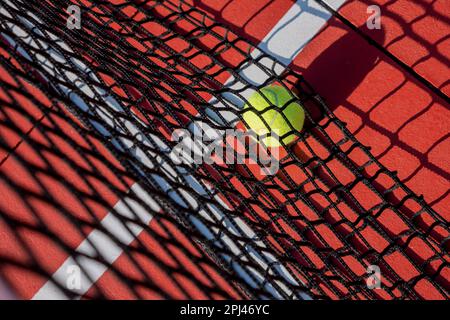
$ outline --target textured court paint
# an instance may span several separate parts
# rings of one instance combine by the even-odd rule
[[[449,112],[444,102],[433,94],[382,54],[337,20],[332,18],[327,26],[299,55],[292,64],[294,68],[303,72],[306,78],[326,101],[338,118],[346,122],[349,130],[355,134],[357,139],[366,145],[372,147],[372,152],[388,169],[398,171],[399,177],[415,192],[422,195],[445,220],[450,221],[449,175],[447,158],[450,151],[448,142],[449,122]],[[428,249],[420,241],[408,245],[406,249],[415,252],[417,262],[427,258]],[[407,265],[396,250],[390,256],[389,261],[397,270]],[[421,294],[427,298],[440,298],[439,294],[432,290],[421,282]],[[345,4],[342,10],[357,16],[365,14],[366,6],[353,7],[351,11]],[[373,39],[382,44],[386,36],[382,30],[377,32],[370,31]],[[379,221],[393,228],[403,225],[399,222],[388,221],[386,212]],[[384,248],[383,240],[372,237],[374,247]],[[413,268],[403,268],[407,277],[415,274]],[[439,281],[444,281],[446,273],[443,269]],[[367,194],[361,189],[356,189],[355,194]],[[353,159],[358,162],[360,156],[354,154]],[[375,201],[374,197],[369,199],[362,197],[365,201]],[[443,238],[446,234],[445,230],[439,230]],[[436,271],[438,264],[431,267]],[[375,236],[372,231],[368,236]],[[370,32],[363,27],[365,33]],[[393,234],[400,232],[392,230]],[[387,178],[385,182],[389,186]]]
[[[264,49],[272,50],[271,54],[275,54],[280,59],[282,63],[288,65],[291,61],[305,45],[323,26],[331,16],[322,8],[317,8],[317,4],[313,1],[306,2],[300,1],[295,4],[289,10],[262,41],[259,47]],[[256,68],[249,67],[240,73],[249,80],[253,79],[257,84],[262,82],[266,79],[259,72],[255,72]],[[105,288],[108,284],[106,278],[111,279],[112,276],[107,273],[104,281],[100,280],[98,284]],[[345,1],[334,1],[329,3],[337,9]],[[292,39],[292,34],[293,30],[300,37]],[[299,20],[309,28],[300,28]],[[126,264],[125,259],[120,259],[119,262]],[[278,72],[282,72],[282,68],[280,65]],[[116,293],[113,297],[121,297]],[[320,13],[319,18],[314,15]],[[223,112],[221,116],[227,117]],[[301,29],[300,35],[297,29]],[[259,54],[254,51],[253,55]],[[276,52],[277,46],[279,46]]]
[[[122,246],[129,246],[142,231],[142,227],[131,222],[125,223],[118,217],[124,217],[128,219],[137,219],[139,223],[146,225],[151,221],[152,217],[144,207],[130,198],[122,198],[114,207],[114,212],[110,212],[102,219],[100,224],[103,231],[96,229],[89,233],[88,237],[77,247],[75,251],[77,255],[95,256],[98,255],[108,264],[113,264],[116,259],[122,254],[123,250],[116,241],[120,242]],[[81,296],[87,292],[91,287],[104,273],[108,268],[108,266],[100,263],[94,259],[90,259],[86,257],[79,256],[76,261],[73,257],[68,257],[53,275],[53,280],[61,284],[65,284],[67,280],[69,272],[71,266],[78,265],[86,274],[82,273],[80,288],[72,289]],[[43,299],[45,300],[60,299],[65,296],[54,283],[49,281],[34,295],[33,299],[39,300]],[[136,182],[131,188],[131,192],[138,198],[143,200],[153,211],[160,211],[161,209],[143,189]],[[116,235],[113,241],[108,234]]]
[[[64,218],[64,214],[55,209],[36,202],[35,206],[30,210],[26,208],[19,210],[21,201],[16,201],[14,207],[16,196],[5,184],[4,196],[12,202],[1,205],[6,205],[4,212],[8,212],[16,207],[16,212],[10,213],[20,219],[20,215],[34,223],[37,217],[51,230],[60,235],[67,245],[74,245],[74,250],[83,239],[77,228],[73,228]],[[20,235],[32,244],[32,250],[50,272],[66,258],[66,253],[47,241],[43,237],[24,230]],[[89,214],[65,188],[58,182],[53,180],[49,177],[42,177],[41,182],[49,194],[68,208],[75,211],[72,215],[89,220]],[[110,241],[106,241],[99,231],[94,231],[78,248],[78,252],[88,253],[91,249],[89,242],[99,245],[101,255],[108,261],[112,263],[122,251]],[[127,236],[127,231],[118,232],[120,228],[120,223],[111,213],[104,219],[104,210],[100,207],[95,207],[91,210],[98,216],[94,217],[102,221],[102,225],[108,232],[115,232],[117,237],[128,245],[142,229],[133,226],[129,226],[133,236]],[[15,283],[22,296],[28,298],[44,283],[39,284],[43,279],[28,278],[26,274],[21,277],[21,271],[9,269],[5,271],[5,275],[16,279]],[[23,173],[22,178],[12,177],[13,181],[18,180],[23,184],[30,183],[30,189],[39,189],[37,182],[27,178],[27,172],[16,162],[13,155],[1,168],[6,176],[12,173],[19,177]],[[86,187],[74,173],[64,165],[64,160],[49,156],[45,160],[58,172],[80,190]],[[35,152],[24,141],[15,152],[15,155],[31,159],[27,161],[40,163],[39,155],[33,158]],[[96,279],[103,273],[102,268],[86,258],[82,263],[91,278]],[[51,298],[64,297],[53,286],[49,285],[36,295],[36,298]],[[71,159],[83,161],[78,155],[62,142],[58,147]],[[55,274],[59,281],[64,278],[67,266],[74,262],[69,259]],[[64,127],[64,122],[52,116],[53,124],[46,119],[43,120],[43,125],[50,127],[55,124]],[[117,213],[125,215],[129,215],[122,200],[116,205]],[[38,129],[29,133],[29,139],[41,142]],[[104,200],[112,204],[118,201],[109,191],[104,196]],[[14,256],[20,251],[14,252],[12,246],[1,253]],[[81,147],[85,143],[73,131],[73,137]],[[137,210],[142,216],[145,224],[152,218],[144,215],[141,210]],[[114,179],[109,179],[112,173],[104,172],[104,177],[112,183]],[[0,234],[3,237],[9,235],[8,230],[4,229]],[[23,40],[27,41],[26,34],[22,31],[17,31],[23,35]],[[103,186],[97,185],[97,192],[101,193]],[[97,173],[104,170],[100,166],[96,168]],[[83,286],[91,287],[86,285],[87,279],[83,279]],[[112,254],[110,261],[108,258],[108,252]],[[11,244],[16,239],[9,239]],[[107,153],[107,158],[112,156]],[[138,189],[137,184],[133,188]],[[89,232],[89,228],[83,231]],[[32,216],[37,212],[36,217]],[[88,168],[89,164],[84,164]]]
[[[273,67],[276,74],[281,74],[284,70],[285,66],[289,65],[292,61],[306,45],[320,30],[332,15],[313,0],[308,1],[297,1],[276,24],[260,43],[257,48],[250,54],[255,60],[262,56],[262,52],[266,52],[281,63]],[[263,83],[267,80],[268,76],[258,66],[253,63],[243,65],[239,73],[245,80],[256,85]],[[225,93],[224,97],[233,103],[235,109],[241,109],[244,105],[244,101],[234,95]],[[229,123],[235,124],[237,120],[235,113],[231,112],[221,111],[220,115]],[[236,82],[234,77],[230,77],[224,84],[233,89],[241,88],[242,84],[240,82]],[[207,114],[215,121],[219,123],[223,123],[217,113],[210,109],[207,109]],[[328,2],[331,7],[338,9],[346,0],[334,0]],[[244,98],[249,98],[255,91],[251,89],[246,89],[240,93]],[[211,103],[217,107],[226,107],[218,102],[212,101]],[[261,60],[260,63],[264,65],[267,61]]]
[[[17,299],[16,295],[12,292],[10,287],[2,280],[0,278],[0,300],[13,300]]]
[[[102,295],[109,299],[136,299],[136,294],[145,299],[176,299],[205,299],[209,297],[197,286],[199,282],[212,288],[217,286],[226,292],[229,297],[237,298],[241,297],[221,275],[204,263],[199,266],[192,263],[194,259],[207,261],[203,252],[199,251],[190,238],[185,236],[176,226],[163,219],[153,219],[149,226],[151,232],[143,231],[139,236],[139,244],[132,244],[138,246],[147,254],[140,254],[134,251],[121,255],[114,264],[114,269],[120,271],[127,278],[143,281],[147,278],[154,287],[135,286],[131,287],[122,281],[111,271],[106,272],[96,284],[83,297],[95,297],[100,287]],[[228,296],[218,292],[216,298],[221,299]],[[169,273],[165,267],[174,268]],[[188,274],[183,274],[176,270],[182,270]],[[145,269],[145,276],[143,272],[139,268]],[[152,260],[152,256],[157,257]],[[184,252],[179,248],[183,248]]]
[[[323,57],[319,56],[317,60],[321,62],[306,70],[306,75],[308,80],[314,73],[320,74],[320,78],[315,85],[319,92],[325,88],[330,90],[334,90],[334,95],[325,95],[325,98],[331,99],[332,105],[346,97],[345,94],[350,94],[354,88],[345,88],[346,82],[342,80],[342,75],[346,75],[346,80],[351,84],[355,84],[355,79],[361,81],[369,72],[377,60],[379,53],[366,45],[358,36],[354,34],[343,41],[338,41],[340,32],[339,28],[331,28],[336,42],[336,49],[330,50],[329,54],[325,48],[314,53],[326,53]],[[369,196],[370,192],[367,192],[362,185],[357,185],[354,189],[354,195],[366,210],[379,202],[379,200],[375,194]],[[377,248],[383,248],[387,245],[383,238],[380,238],[373,230],[365,232],[365,236],[371,240],[370,244]],[[373,86],[371,82],[367,82],[367,88],[364,97],[370,99],[380,93],[381,86]],[[385,79],[378,82],[383,85],[391,81],[395,81],[396,69],[392,68],[393,78],[388,71],[381,71]],[[376,138],[369,134],[362,142],[376,146],[382,146]],[[400,112],[392,122],[401,121],[402,117],[407,116],[411,110],[404,110],[407,112]],[[344,168],[337,167],[336,171],[340,180],[350,178],[342,173]],[[399,255],[396,259],[391,260],[394,267],[398,268],[403,262]],[[349,127],[359,120],[344,117],[340,117],[345,121],[350,121]],[[434,296],[435,292],[428,290],[424,290],[428,293],[428,297],[438,297],[439,295]],[[414,248],[421,252],[422,243]],[[326,208],[327,202],[321,200],[321,204]],[[402,99],[404,104],[408,104],[408,99]],[[329,74],[340,75],[335,77],[329,77]],[[342,207],[343,212],[348,212],[348,209]],[[374,149],[375,156],[380,152]],[[338,164],[331,163],[330,168]],[[322,229],[322,234],[328,234],[331,232],[324,232]],[[253,75],[248,71],[249,78]],[[365,106],[365,101],[361,101],[362,105]],[[412,100],[418,98],[412,95]],[[390,168],[395,171],[398,167]],[[346,30],[341,33],[346,35]],[[444,126],[446,121],[441,121]],[[388,116],[393,117],[392,112]],[[257,79],[258,75],[252,78]],[[409,270],[413,274],[414,270]],[[342,58],[342,61],[336,58]],[[315,41],[310,45],[313,46]],[[325,73],[317,73],[321,71]]]
[[[70,181],[71,187],[82,193],[89,193],[89,188],[95,189],[95,193],[99,195],[112,206],[117,200],[116,196],[102,183],[110,183],[125,192],[128,186],[117,183],[115,175],[93,159],[92,167],[69,145],[58,140],[54,140],[61,152],[89,172],[101,175],[106,179],[99,183],[92,179],[90,187],[68,166],[64,159],[50,153],[43,155],[37,154],[34,148],[38,144],[46,145],[50,141],[43,141],[39,130],[33,130],[28,138],[32,143],[24,141],[0,168],[0,175],[20,184],[21,188],[26,191],[20,195],[8,184],[2,179],[0,187],[2,199],[0,203],[1,211],[16,219],[29,223],[37,228],[42,228],[38,219],[69,247],[75,249],[83,239],[83,235],[78,228],[74,228],[66,215],[82,221],[92,222],[96,219],[101,220],[106,214],[104,207],[94,202],[88,202],[81,205],[79,198],[69,192],[70,188],[66,187],[61,181]],[[49,273],[56,271],[68,256],[59,246],[42,235],[26,228],[17,229],[12,232],[6,224],[0,224],[0,245],[2,254],[27,264],[27,256],[17,239],[13,235],[14,233],[23,238],[29,249],[39,260]],[[28,273],[22,269],[13,267],[4,269],[4,275],[16,286],[21,297],[30,298],[47,280]],[[53,115],[43,120],[42,124],[50,130],[55,127],[64,128],[68,126],[66,122]],[[20,163],[17,158],[41,168],[41,172],[39,181],[29,175],[29,168]],[[39,194],[49,194],[53,198],[57,205],[50,206],[44,201],[33,199],[32,192]],[[96,146],[98,151],[108,159],[110,164],[118,166],[117,160],[112,157],[106,149],[94,141],[92,141]],[[77,145],[86,147],[85,142],[75,131],[67,130],[66,134]],[[58,174],[61,179],[54,178],[52,174]],[[83,228],[83,232],[89,233],[89,228]],[[62,212],[58,205],[62,206],[66,212]],[[28,200],[23,201],[21,196]]]
[[[96,273],[102,272],[100,271],[102,270],[95,267],[96,266],[91,265],[94,271],[97,270],[97,272]],[[42,296],[41,292],[37,297],[42,297]],[[59,272],[58,274],[60,274]],[[95,279],[95,276],[94,277]]]
[[[222,1],[224,0],[189,0],[195,7],[201,10],[217,21],[224,24],[239,36],[249,40],[253,43],[258,44],[272,30],[277,23],[293,5],[294,0],[279,0],[275,1],[269,0],[250,1],[234,0]]]
[[[348,127],[360,141],[373,148],[373,152],[389,169],[399,171],[399,177],[415,192],[424,195],[427,202],[448,221],[450,220],[450,206],[449,187],[450,172],[448,165],[450,121],[450,113],[447,104],[433,94],[382,54],[334,18],[330,23],[307,47],[294,62],[294,67],[304,72],[305,77],[324,98],[339,118],[348,123]],[[357,0],[345,5],[341,9],[348,19],[358,20],[358,25],[363,24],[362,17],[366,15],[366,7]],[[391,43],[387,39],[392,37],[392,24],[387,23],[386,30],[370,31],[363,25],[361,29],[379,43]],[[442,68],[436,65],[430,65],[428,70],[439,73]],[[411,44],[403,54],[413,51],[418,47]],[[341,80],[345,73],[345,81]],[[415,16],[414,10],[410,13]],[[404,19],[409,21],[412,17]]]
[[[450,6],[448,1],[414,1],[404,0],[388,1],[376,0],[369,3],[378,5],[381,11],[381,23],[386,36],[383,41],[377,41],[392,54],[411,67],[418,73],[446,94],[450,95],[449,73],[450,51],[450,40],[448,36],[450,32]],[[369,1],[353,0],[341,8],[340,13],[356,26],[360,27],[365,25],[368,15],[366,11]],[[365,34],[372,38],[373,30],[364,29]]]
[[[368,88],[364,90],[366,90],[366,92],[373,92]],[[319,90],[321,86],[320,87],[320,82],[317,86]],[[379,90],[376,88],[372,88],[373,91]]]
[[[102,267],[100,267],[96,264],[91,261],[86,261],[81,264],[86,267],[89,274],[90,274],[91,278],[95,279],[104,271]],[[51,286],[47,286],[40,291],[36,298],[41,298],[46,296],[46,291],[53,299],[58,292],[52,291],[55,289]],[[117,248],[115,248],[114,244],[110,243],[105,243],[104,248],[100,246],[101,252],[106,252],[110,249],[116,249],[110,251],[117,252]],[[70,258],[63,266],[61,269],[56,272],[56,276],[62,280],[64,279],[64,266],[71,263]],[[79,253],[85,250],[86,244],[87,243],[83,242],[78,249]],[[96,240],[98,232],[94,231],[92,234],[92,238]],[[83,289],[87,287],[88,280],[84,279]],[[110,221],[111,214],[109,214],[106,219]],[[55,263],[58,263],[56,258],[53,254],[53,256]],[[113,254],[111,259],[115,259],[116,255],[117,254]],[[43,250],[44,252],[49,251],[47,247],[47,249]],[[42,246],[39,248],[44,249]],[[116,227],[120,227],[117,224]],[[111,228],[114,230],[115,228]],[[64,283],[64,281],[61,282]]]
[[[5,124],[8,120],[16,125],[24,134],[28,132],[33,128],[33,123],[20,112],[12,107],[2,103],[0,105],[1,109],[0,116],[0,135],[5,143],[12,150],[18,146],[22,138],[8,128]],[[30,101],[25,98],[18,95],[15,98],[26,108],[27,112],[33,119],[33,121],[39,121],[43,116],[42,111]],[[8,71],[0,67],[0,81],[11,85],[17,87],[18,85],[14,79],[9,75]],[[38,97],[44,98],[41,92],[23,80],[20,84],[24,86],[31,92]],[[5,160],[10,153],[10,152],[1,147],[0,152],[0,166]],[[7,96],[3,90],[0,90],[0,99],[7,102],[11,100],[9,96]],[[0,49],[0,55],[5,59],[11,59],[10,55],[1,48]],[[41,100],[44,106],[49,107],[47,99]]]
[[[338,28],[337,30],[335,29],[334,31],[338,33],[339,33],[339,32]],[[320,83],[317,85],[319,88],[321,88]],[[376,89],[378,88],[374,88],[374,91],[378,90]],[[377,245],[377,243],[374,243],[374,245]]]
[[[15,196],[5,185],[4,196],[11,201],[3,211],[8,212],[15,207],[16,211],[10,213],[20,219],[19,213],[34,222],[33,213],[37,211],[37,215],[49,229],[60,235],[67,245],[74,245],[73,249],[79,253],[92,254],[92,244],[97,247],[101,256],[111,264],[122,251],[115,243],[105,237],[97,230],[93,231],[84,242],[77,228],[74,228],[64,220],[64,214],[43,205],[34,207],[34,212],[29,212],[28,208],[19,209],[21,201],[16,201],[17,205],[13,206]],[[58,270],[59,265],[67,258],[63,252],[52,243],[48,243],[43,238],[26,231],[20,233],[24,238],[33,243],[32,250],[49,271],[56,270],[55,276],[64,286],[68,266],[75,263],[70,257]],[[129,224],[129,231],[125,230],[120,221],[111,213],[104,218],[104,211],[101,207],[91,208],[97,216],[95,218],[102,221],[102,227],[108,232],[113,233],[127,246],[140,232],[142,228]],[[45,187],[46,192],[72,210],[77,211],[72,215],[89,220],[89,214],[76,200],[73,195],[67,193],[64,187],[47,177],[43,177],[41,182]],[[23,178],[12,177],[13,180],[17,180],[24,184],[28,181],[30,185],[37,182],[27,179],[27,172],[14,161],[15,155],[31,159],[27,161],[39,163],[39,154],[33,159],[34,151],[24,142],[20,146],[10,160],[5,162],[2,168],[6,177],[11,173]],[[15,284],[23,297],[29,298],[41,286],[40,282],[47,280],[31,278],[17,270],[5,270],[6,277],[16,278]],[[65,166],[64,160],[49,156],[46,161],[76,187],[84,191],[85,186],[70,169]],[[124,205],[124,201],[129,205],[135,208],[144,224],[148,223],[151,218],[145,211],[129,200],[123,200],[115,205],[116,213],[130,217],[130,213]],[[80,259],[80,264],[92,279],[97,279],[104,271],[104,267],[86,258]],[[65,296],[49,283],[37,294],[35,298],[61,298]],[[62,142],[58,147],[69,157],[73,160],[84,161]],[[45,118],[42,125],[50,127],[54,124],[64,127],[65,123],[52,116],[53,124]],[[10,247],[1,253],[13,256],[21,251],[14,252],[12,245],[15,239],[11,238],[9,242],[3,241],[1,243],[10,243]],[[112,204],[118,201],[114,195],[109,191],[103,196],[104,200]],[[29,139],[40,141],[39,131],[35,130],[29,134]],[[83,293],[92,285],[87,278],[83,278]],[[85,142],[73,132],[73,139],[82,147]],[[135,184],[132,190],[142,197],[143,191]],[[3,238],[8,236],[8,229],[5,228],[0,234]],[[27,42],[27,34],[22,31],[18,31],[22,36],[23,40]],[[109,174],[105,171],[103,177],[113,183],[113,179],[109,179]],[[96,193],[102,191],[103,187],[97,184]],[[100,163],[95,172],[104,171]],[[152,200],[148,197],[144,197],[146,202]],[[87,169],[89,164],[83,164]],[[112,156],[107,153],[107,158]],[[89,233],[89,229],[83,230]],[[76,245],[82,241],[81,245]]]

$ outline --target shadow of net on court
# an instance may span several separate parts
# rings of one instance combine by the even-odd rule
[[[182,1],[113,1],[96,4],[85,1],[47,1],[47,6],[12,0],[1,3],[1,124],[0,137],[2,157],[0,180],[4,200],[0,205],[2,247],[0,258],[0,271],[11,286],[21,295],[44,297],[49,293],[59,292],[57,297],[114,298],[247,298],[296,299],[446,298],[450,284],[442,272],[448,267],[448,224],[386,168],[347,129],[299,74],[283,66],[228,29]],[[208,126],[227,144],[226,130],[244,122],[242,109],[249,94],[273,82],[298,93],[291,99],[303,104],[308,120],[295,145],[282,146],[279,159],[280,167],[275,175],[260,175],[261,164],[249,161],[241,164],[206,163],[194,164],[176,161],[172,152],[178,142],[172,140],[173,131],[187,128],[193,131]],[[69,4],[78,4],[83,11],[82,29],[68,29],[66,8]],[[67,272],[62,267],[77,266],[83,274],[81,288],[70,289]],[[381,289],[370,289],[367,284],[369,266],[377,266],[381,272]]]

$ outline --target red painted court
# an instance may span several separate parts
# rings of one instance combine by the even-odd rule
[[[449,226],[450,214],[450,144],[449,77],[450,41],[450,9],[446,1],[381,1],[324,1],[336,7],[339,16],[330,15],[317,1],[302,1],[300,13],[289,16],[285,28],[303,18],[306,22],[285,37],[279,24],[298,3],[292,0],[260,1],[228,0],[190,0],[189,3],[236,34],[228,37],[240,47],[239,36],[246,39],[303,76],[323,99],[334,114],[383,167],[396,173],[399,180],[428,204],[446,224],[434,224],[436,219],[425,212],[415,215],[422,205],[399,189],[389,194],[394,208],[385,208],[367,224],[340,199],[339,190],[321,180],[311,180],[286,158],[286,169],[273,180],[257,186],[237,180],[234,170],[245,174],[247,166],[225,167],[222,173],[212,166],[198,166],[199,173],[210,178],[209,184],[232,185],[236,190],[227,190],[218,196],[232,211],[250,219],[257,219],[241,203],[245,198],[275,237],[267,237],[267,244],[278,248],[280,256],[292,255],[294,262],[317,274],[318,294],[334,298],[353,293],[336,278],[351,279],[356,275],[363,277],[367,267],[361,263],[375,256],[382,256],[382,276],[395,296],[402,291],[391,279],[418,280],[412,285],[418,297],[425,299],[447,299],[450,286]],[[34,298],[47,283],[49,274],[56,274],[69,257],[68,253],[83,247],[85,255],[96,254],[84,242],[111,210],[121,202],[136,181],[96,135],[87,135],[74,129],[81,122],[69,112],[62,101],[49,101],[49,95],[0,64],[0,178],[0,274],[19,298]],[[111,299],[173,299],[245,298],[234,284],[214,268],[207,255],[169,216],[164,207],[155,204],[147,226],[129,242],[129,249],[114,250],[114,257],[102,257],[111,268],[91,267],[96,277],[80,298],[105,297]],[[119,84],[105,71],[100,77],[119,97],[148,111],[141,119],[164,137],[170,139],[170,127],[157,118],[161,115],[176,126],[182,121],[172,118],[145,98],[145,71],[143,66],[134,83]],[[380,193],[396,186],[397,182],[383,172],[349,141],[344,141],[336,124],[322,120],[325,131],[356,164],[363,166]],[[292,148],[299,159],[311,157],[308,147],[324,161],[341,184],[347,185],[358,178],[336,159],[328,161],[330,152],[313,137],[309,137]],[[351,194],[362,206],[359,210],[375,213],[383,202],[362,180],[351,186]],[[332,208],[322,216],[311,210],[305,200],[289,190],[301,189],[306,194],[318,188],[325,190],[326,196],[312,193],[311,198],[316,208]],[[368,18],[367,6],[377,4],[381,10],[381,30],[370,30],[365,26]],[[239,67],[247,57],[225,47],[222,57],[229,66]],[[152,42],[137,32],[129,36],[128,44],[143,52]],[[218,66],[212,66],[207,72],[218,83],[225,84],[232,74],[229,70],[222,72]],[[176,112],[190,118],[201,115],[201,108],[185,103]],[[272,217],[267,208],[281,209],[296,221],[291,225]],[[301,243],[306,239],[317,247],[338,252],[340,257],[308,251],[308,246]],[[13,64],[20,65],[6,48],[6,41],[2,40],[0,57]],[[193,53],[193,65],[204,68],[209,65],[208,56]],[[431,240],[427,243],[415,233],[408,233],[412,225],[420,227]],[[182,53],[185,44],[175,38],[165,43]],[[156,30],[156,23],[148,22],[144,27],[148,32],[164,35],[165,30]],[[288,264],[287,269],[307,284],[309,278]],[[144,18],[129,8],[122,12],[139,22]],[[393,299],[389,292],[382,289],[373,294],[378,298]],[[347,253],[344,239],[351,242],[357,253]],[[406,224],[395,211],[398,205],[409,220]],[[193,80],[180,77],[179,81],[187,85],[201,85]],[[119,63],[125,67],[135,65],[136,57]],[[217,44],[206,36],[204,46],[212,48]],[[199,96],[206,101],[211,99],[209,92],[198,92]],[[167,69],[171,62],[160,59],[161,70]],[[329,171],[315,172],[312,163],[308,170],[327,177]],[[278,239],[275,235],[284,233],[295,240]],[[305,234],[298,232],[306,225],[314,227]],[[446,290],[447,295],[433,284],[430,278]],[[110,24],[112,30],[120,31],[120,25]],[[42,266],[41,272],[35,272],[34,265]],[[355,293],[352,297],[364,299],[364,295]],[[332,271],[323,267],[333,262]],[[422,266],[426,276],[416,266]],[[117,5],[125,1],[113,0]]]

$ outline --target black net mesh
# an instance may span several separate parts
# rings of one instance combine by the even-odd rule
[[[0,272],[18,295],[31,298],[17,274],[23,274],[33,286],[42,287],[34,297],[133,298],[193,298],[344,299],[449,297],[449,227],[447,222],[401,182],[394,173],[384,168],[332,113],[301,76],[184,1],[113,0],[109,1],[54,0],[40,1],[3,0],[0,6],[0,186],[3,199],[0,204]],[[295,144],[279,148],[279,168],[275,174],[263,174],[265,166],[246,157],[243,163],[227,164],[217,161],[193,164],[179,159],[187,156],[174,152],[179,142],[173,139],[173,132],[208,133],[211,140],[231,145],[225,129],[242,128],[245,104],[250,94],[270,84],[284,86],[297,94],[290,100],[303,104],[307,121]],[[80,29],[67,27],[69,5],[79,5],[82,16]],[[79,267],[82,273],[81,287],[72,288],[67,282],[67,273],[62,267]],[[369,265],[381,271],[381,289],[370,289],[367,284]]]

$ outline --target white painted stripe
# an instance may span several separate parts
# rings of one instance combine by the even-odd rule
[[[262,56],[263,51],[281,63],[274,66],[272,60],[263,58],[258,62],[270,69],[274,70],[276,74],[281,75],[285,69],[295,58],[312,38],[315,36],[326,23],[331,16],[329,12],[313,0],[300,0],[295,3],[274,27],[251,54],[255,61]],[[248,64],[243,66],[239,73],[246,81],[256,86],[262,84],[269,79],[267,75],[260,67],[261,66],[250,60]],[[235,95],[230,93],[225,93],[223,96],[231,103],[225,106],[214,98],[211,102],[217,108],[227,107],[236,110],[241,109],[244,105],[244,101]],[[215,120],[218,124],[223,124],[219,116],[219,114],[229,123],[234,124],[237,120],[236,114],[230,111],[222,111],[216,112],[209,108],[207,112],[211,119]],[[225,85],[234,90],[245,88],[245,84],[232,77],[226,81]],[[344,0],[329,0],[327,3],[336,10],[346,1]],[[254,92],[253,88],[248,88],[241,93],[243,97],[247,98],[251,96]]]
[[[0,278],[0,300],[16,300],[17,298],[8,285]]]
[[[264,39],[258,47],[263,51],[267,53],[286,66],[290,64],[300,52],[320,30],[332,15],[327,10],[323,8],[314,0],[307,1],[299,1],[294,5],[290,9]],[[336,10],[346,1],[344,0],[329,0],[327,3]]]
[[[130,245],[142,231],[142,227],[130,221],[125,223],[120,217],[132,220],[136,220],[144,225],[148,225],[152,218],[147,209],[150,208],[154,211],[160,211],[161,209],[155,201],[136,183],[132,187],[130,191],[133,195],[132,197],[126,197],[121,200],[114,206],[113,211],[107,214],[100,223],[101,229],[94,229],[75,251],[74,255],[68,258],[64,262],[53,275],[53,281],[48,281],[35,295],[33,299],[39,300],[44,299],[49,300],[65,298],[65,294],[58,287],[55,282],[62,285],[81,296],[85,294],[92,286],[108,269],[109,265],[113,264],[123,251],[119,244],[126,246]],[[145,208],[134,200],[136,198],[144,200],[148,208]],[[99,262],[99,256],[103,259],[105,264]],[[79,279],[74,280],[74,276],[79,276]],[[75,266],[79,270],[73,270]]]
[[[284,64],[288,65],[291,61],[326,22],[330,16],[312,0],[306,1],[300,0],[290,9],[258,47],[275,56]],[[81,295],[87,292],[92,285],[100,278],[107,268],[92,259],[79,259],[75,262],[74,257],[69,257],[54,275],[54,279],[64,286],[68,277],[66,268],[74,262],[87,272],[88,277],[83,278],[81,287],[77,292]],[[101,231],[95,229],[82,244],[77,248],[77,252],[92,253],[92,245],[108,263],[112,263],[122,254],[122,249],[104,237]],[[131,235],[125,230],[122,222],[110,213],[102,222],[103,227],[107,226],[110,231],[118,238],[123,238],[124,243],[130,242],[141,232],[140,228],[134,228]],[[258,67],[254,65],[248,65],[240,72],[247,80],[255,84],[262,83],[265,79]],[[46,299],[53,298],[60,299],[66,297],[52,285],[50,280],[36,295],[36,299]],[[260,263],[263,268],[269,267],[266,261],[276,262],[275,257],[267,255],[263,258],[251,247],[246,249],[253,255],[254,259]],[[251,238],[253,233],[243,221],[238,218],[233,222],[241,226],[237,234],[244,232],[246,237]],[[102,119],[108,124],[112,121],[111,116],[107,110],[99,110]],[[80,97],[71,94],[71,99],[82,108],[88,108]],[[285,275],[287,281],[294,282],[282,265],[278,264],[277,269],[280,273]],[[100,123],[93,123],[96,129],[109,136],[108,129]],[[177,181],[179,171],[167,166],[170,175]],[[197,206],[193,198],[184,192],[184,197],[189,204]],[[161,187],[166,187],[170,196],[170,182],[164,180],[159,182]],[[234,245],[232,241],[224,238],[220,242],[232,248]],[[175,201],[186,206],[185,201],[172,192]],[[120,211],[126,199],[120,201],[115,207],[116,213]],[[195,189],[199,194],[206,193],[198,182],[192,181],[199,187]],[[110,98],[111,108],[120,109],[115,100]],[[238,107],[242,107],[242,103],[237,103],[232,99],[236,97],[225,97]],[[273,288],[265,287],[275,297],[279,296]],[[336,8],[342,4],[344,0],[332,1]],[[223,218],[223,214],[219,208],[215,208],[219,218]],[[242,270],[243,278],[247,278],[248,282],[254,281],[246,276],[247,271]],[[226,83],[231,86],[240,85],[229,79]],[[263,277],[256,272],[252,275],[258,277],[260,282],[264,281]],[[264,245],[255,239],[255,246],[261,247]],[[281,64],[276,70],[281,73],[284,68]],[[143,221],[149,222],[152,216],[147,216]],[[86,94],[91,89],[87,86],[83,90]],[[202,230],[201,222],[197,221],[197,226]],[[145,160],[147,156],[143,153],[140,158]],[[208,213],[204,212],[206,219],[213,210]],[[260,54],[256,50],[251,54],[255,55]],[[228,115],[222,114],[227,119],[231,119]],[[46,71],[52,71],[51,65]],[[153,143],[157,137],[151,137]],[[237,270],[242,267],[236,265]],[[116,147],[121,148],[118,142]],[[192,178],[188,175],[183,178]],[[131,130],[135,129],[131,124]],[[147,164],[151,166],[151,160]],[[104,92],[97,92],[104,95]],[[121,235],[124,231],[125,236]],[[166,148],[163,144],[161,147]]]

